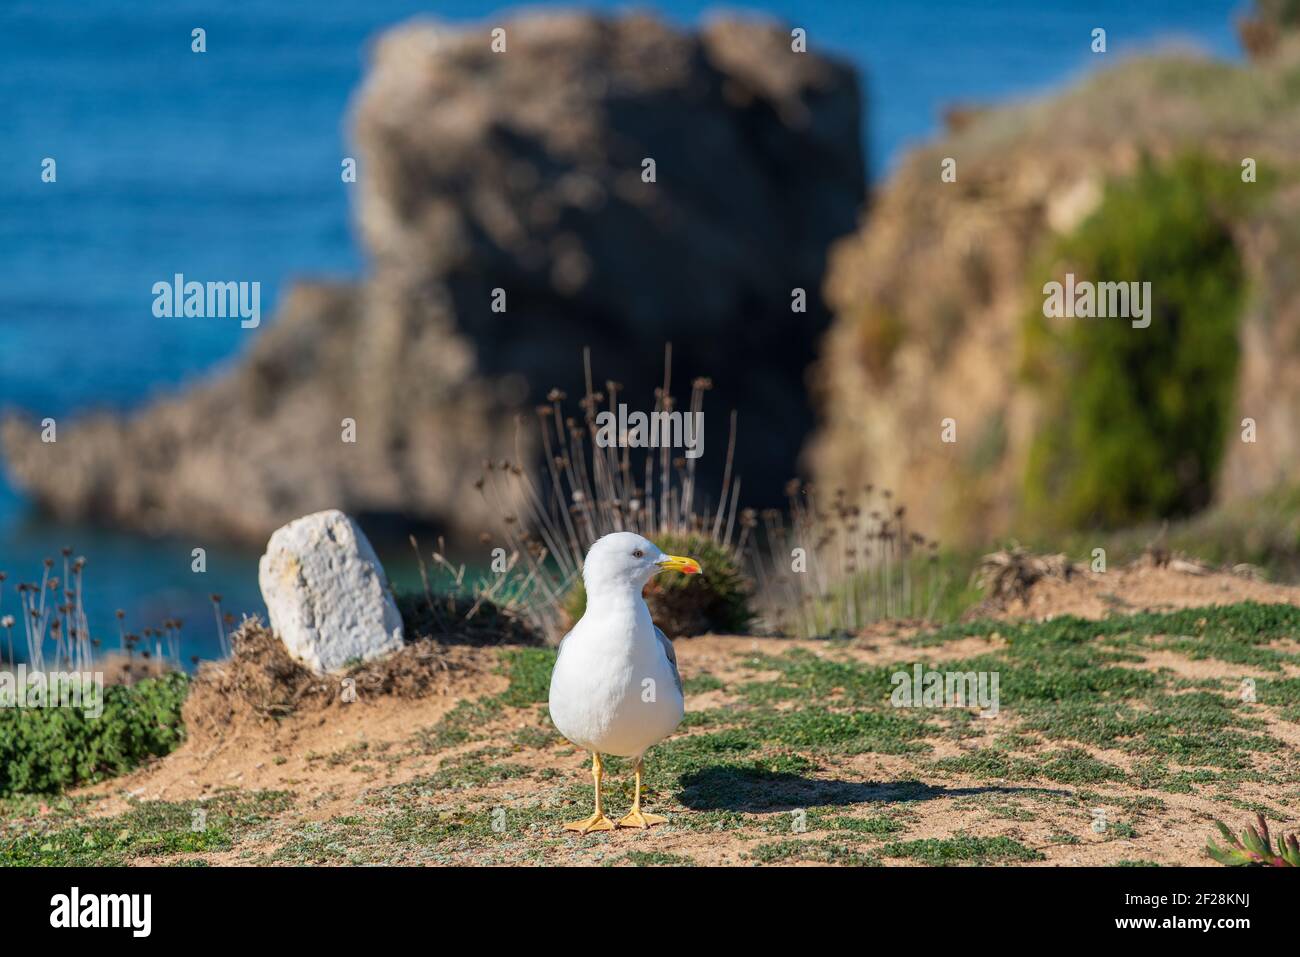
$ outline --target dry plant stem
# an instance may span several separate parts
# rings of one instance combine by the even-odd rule
[[[941,595],[936,570],[911,568],[923,539],[909,530],[891,493],[867,486],[852,495],[839,491],[826,511],[812,487],[787,488],[789,524],[779,510],[765,510],[760,518],[740,505],[741,477],[734,474],[738,418],[732,411],[720,492],[715,506],[698,495],[695,459],[674,457],[668,447],[635,452],[625,443],[601,443],[596,420],[598,410],[616,414],[625,396],[620,384],[606,380],[604,393],[596,390],[589,349],[583,352],[584,393],[578,418],[565,417],[564,393],[553,389],[536,411],[545,462],[538,482],[518,463],[489,461],[477,486],[489,508],[503,519],[491,538],[505,544],[508,572],[475,591],[475,610],[489,600],[556,640],[567,622],[563,604],[579,576],[587,547],[606,533],[628,529],[650,537],[697,534],[728,550],[756,583],[766,605],[758,610],[769,627],[811,636],[856,631],[870,621],[916,613],[922,601],[931,615]],[[671,392],[672,349],[665,348],[665,378],[653,398],[653,413],[675,413],[681,406]],[[703,412],[703,393],[712,386],[706,378],[694,379],[684,410],[694,416]],[[804,557],[798,572],[791,569],[796,547]],[[464,575],[446,564],[459,588]]]

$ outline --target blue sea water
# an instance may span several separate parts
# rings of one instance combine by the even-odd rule
[[[242,330],[237,320],[158,319],[152,315],[152,284],[181,271],[191,278],[260,281],[264,327],[282,290],[297,276],[351,276],[364,268],[351,228],[351,186],[340,182],[340,159],[348,154],[347,107],[363,75],[368,41],[390,26],[417,15],[494,25],[510,10],[479,3],[396,0],[228,3],[158,0],[84,2],[7,0],[0,9],[0,406],[60,417],[97,407],[128,409],[232,361],[261,330]],[[1046,0],[814,2],[758,0],[743,6],[775,15],[807,30],[811,51],[829,51],[855,62],[867,79],[866,144],[871,177],[883,176],[907,146],[935,134],[948,103],[998,101],[1047,91],[1113,59],[1168,42],[1189,42],[1220,57],[1240,56],[1232,21],[1241,4],[1223,0],[1055,3]],[[11,575],[0,598],[0,615],[16,609],[12,581],[39,576],[39,560],[67,543],[85,556],[92,627],[111,632],[113,609],[123,608],[136,629],[176,615],[189,620],[184,656],[214,654],[216,641],[207,595],[221,591],[228,610],[257,612],[256,554],[208,545],[208,573],[190,571],[192,541],[147,539],[103,529],[62,526],[40,519],[0,477],[0,568]],[[684,25],[699,21],[703,8],[673,0],[654,6],[665,18]],[[1109,51],[1102,57],[1089,51],[1091,30],[1106,28]],[[190,52],[191,29],[206,29],[207,53]],[[40,181],[45,157],[57,161],[57,183]],[[626,5],[596,2],[587,8],[617,9]]]

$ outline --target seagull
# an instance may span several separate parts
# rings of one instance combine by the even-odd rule
[[[630,532],[616,532],[602,537],[590,547],[582,568],[587,602],[583,616],[561,642],[550,685],[549,709],[556,728],[573,744],[592,753],[592,772],[595,784],[595,812],[588,818],[563,825],[564,829],[583,834],[614,829],[615,825],[603,814],[601,797],[602,753],[634,758],[636,787],[633,807],[617,826],[644,828],[667,821],[665,817],[641,811],[642,759],[646,750],[674,732],[684,715],[683,691],[672,643],[653,622],[641,591],[653,576],[666,569],[697,575],[702,569],[695,559],[665,554],[648,539]]]

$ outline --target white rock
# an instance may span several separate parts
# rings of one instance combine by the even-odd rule
[[[302,517],[275,531],[259,564],[259,585],[269,612],[271,628],[292,655],[318,674],[337,670],[355,660],[370,660],[403,647],[403,626],[383,569],[365,534],[347,515],[335,509]]]

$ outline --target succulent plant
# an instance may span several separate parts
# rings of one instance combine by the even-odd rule
[[[1215,861],[1228,866],[1259,866],[1300,867],[1300,841],[1295,833],[1277,836],[1275,849],[1263,814],[1257,814],[1257,826],[1248,825],[1239,838],[1230,831],[1226,825],[1216,819],[1215,823],[1229,847],[1221,848],[1215,844],[1212,838],[1207,842],[1207,852]]]

